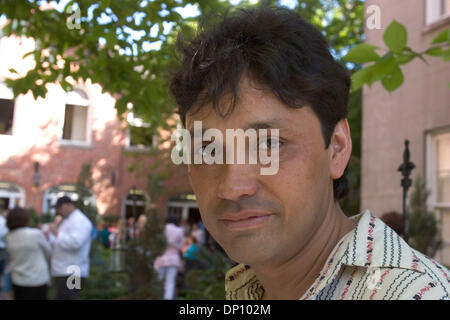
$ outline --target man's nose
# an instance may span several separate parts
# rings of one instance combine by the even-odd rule
[[[223,171],[220,174],[218,183],[217,196],[222,199],[227,200],[236,201],[240,199],[241,197],[252,196],[258,191],[258,181],[255,173],[254,165],[242,164],[222,164]]]

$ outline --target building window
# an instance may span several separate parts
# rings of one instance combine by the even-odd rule
[[[5,99],[1,99],[0,97],[0,134],[7,135],[11,135],[12,133],[12,128],[14,112],[14,102],[13,100]]]
[[[149,123],[146,123],[143,119],[138,117],[133,114],[131,103],[128,107],[129,111],[130,110],[127,116],[128,128],[128,138],[127,147],[130,149],[136,149],[147,150],[153,147],[157,147],[158,143],[157,135],[154,134]]]
[[[152,132],[148,127],[144,127],[134,126],[129,125],[129,142],[128,146],[134,148],[132,147],[136,148],[147,149],[153,146],[154,148],[157,144],[157,138],[156,136],[152,134]]]
[[[181,223],[183,220],[185,225],[191,226],[192,224],[199,223],[201,220],[195,194],[180,194],[170,198],[167,204],[167,217],[173,216]]]
[[[86,137],[87,117],[88,113],[87,107],[83,106],[67,104],[65,106],[65,113],[63,131],[63,139],[65,140],[86,141]]]
[[[446,17],[450,16],[450,0],[426,0],[426,24],[428,25],[438,21]]]
[[[427,162],[426,166],[427,186],[431,192],[428,201],[428,207],[437,214],[441,225],[442,239],[443,245],[437,257],[441,263],[450,265],[450,130],[427,135]]]
[[[149,203],[149,198],[146,193],[142,190],[136,189],[131,189],[124,199],[123,208],[123,215],[127,220],[131,218],[136,218],[137,219],[140,215],[144,213]]]
[[[48,189],[44,194],[43,201],[43,205],[42,212],[45,214],[49,214],[53,215],[56,213],[53,207],[56,203],[58,198],[63,196],[67,196],[71,198],[71,200],[75,202],[79,200],[79,195],[75,185],[71,184],[64,184],[60,185],[54,186]],[[91,190],[91,195],[85,201],[84,205],[96,206],[96,200],[95,196]]]
[[[437,179],[437,203],[444,204],[450,204],[450,133],[436,136],[437,167],[437,173],[436,171]]]
[[[6,182],[0,182],[0,213],[4,210],[12,209],[17,206],[24,207],[25,205],[25,193],[22,188],[12,183]]]
[[[77,89],[68,93],[66,103],[64,107],[64,115],[62,123],[61,134],[62,140],[67,141],[76,142],[89,143],[89,103],[87,95],[81,90]]]
[[[0,83],[0,135],[12,135],[12,131],[14,115],[14,106],[15,104],[13,98],[13,94],[11,90],[4,83]]]

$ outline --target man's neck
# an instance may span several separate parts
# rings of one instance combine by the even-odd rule
[[[76,210],[76,208],[73,208],[69,214],[67,214],[67,216],[63,219],[66,219],[70,217]]]
[[[263,266],[252,266],[257,277],[265,289],[265,293],[262,299],[269,299],[273,300],[278,299],[288,300],[293,299],[299,299],[312,285],[325,264],[328,257],[341,238],[354,228],[355,224],[344,215],[338,204],[333,204],[328,211],[324,220],[318,229],[302,250],[292,258],[283,264],[271,267]]]

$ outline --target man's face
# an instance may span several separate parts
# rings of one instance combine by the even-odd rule
[[[56,208],[56,212],[58,216],[59,214],[62,218],[66,218],[73,210],[73,206],[72,205],[67,203],[63,203],[63,204]]]
[[[271,127],[279,130],[279,169],[276,175],[260,175],[260,164],[189,164],[189,177],[197,198],[202,220],[206,228],[232,259],[238,262],[249,264],[281,263],[292,257],[305,246],[321,223],[332,200],[332,181],[330,174],[331,148],[326,149],[319,120],[310,107],[295,109],[287,107],[271,93],[253,88],[247,81],[243,81],[240,89],[241,95],[234,110],[228,117],[224,118],[214,112],[210,106],[206,106],[196,113],[186,114],[186,128],[191,131],[194,121],[202,121],[203,129],[216,128],[223,132],[225,151],[230,142],[226,141],[225,129],[232,129],[254,127]],[[253,215],[258,218],[239,219]]]

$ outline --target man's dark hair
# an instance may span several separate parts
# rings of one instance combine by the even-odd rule
[[[54,208],[58,208],[62,206],[64,204],[74,204],[70,197],[66,196],[61,196],[63,197],[58,198],[56,204],[55,203]]]
[[[29,213],[24,209],[20,207],[17,207],[9,211],[7,218],[7,226],[10,231],[20,228],[29,226],[30,217]]]
[[[178,226],[178,219],[174,216],[168,216],[166,219],[166,223],[169,224],[173,224],[177,226]]]
[[[347,118],[348,112],[347,107],[350,84],[350,79],[344,68],[336,62],[330,53],[326,39],[315,27],[290,10],[282,8],[263,7],[255,9],[241,9],[236,13],[224,18],[220,24],[200,32],[194,40],[186,41],[178,36],[177,47],[181,54],[181,68],[172,78],[170,89],[178,105],[178,112],[184,125],[186,114],[190,110],[194,112],[208,103],[212,103],[213,108],[219,115],[226,116],[232,112],[239,95],[239,83],[244,75],[270,91],[289,107],[298,108],[309,105],[319,119],[326,149],[329,146],[334,129],[338,121]],[[345,172],[342,177],[333,181],[335,200],[342,198],[349,192],[348,183]],[[231,95],[231,103],[225,110],[220,102],[226,93]]]

